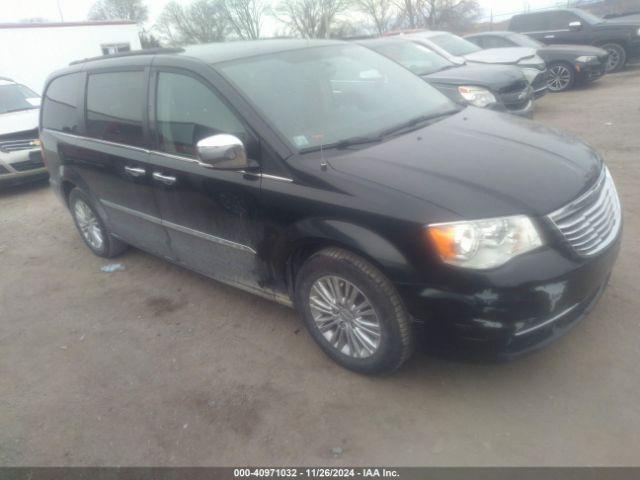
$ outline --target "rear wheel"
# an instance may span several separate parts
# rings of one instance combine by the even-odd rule
[[[622,46],[618,44],[613,43],[609,44],[605,44],[600,47],[608,51],[609,55],[606,66],[606,72],[609,73],[618,71],[622,69],[626,63],[626,52]]]
[[[413,334],[408,316],[400,298],[391,282],[375,267],[359,256],[345,250],[331,247],[316,253],[305,263],[297,274],[295,295],[296,305],[311,335],[327,355],[344,367],[362,373],[387,373],[396,370],[409,358],[413,348]]]
[[[559,63],[553,63],[549,66],[548,81],[548,86],[551,91],[558,92],[565,91],[571,88],[575,82],[575,73],[573,67],[566,64],[558,62]]]
[[[69,206],[76,226],[83,240],[93,253],[101,257],[110,258],[118,255],[124,251],[127,247],[125,243],[111,236],[111,235],[104,222],[96,210],[88,195],[75,187],[70,193],[69,198]]]

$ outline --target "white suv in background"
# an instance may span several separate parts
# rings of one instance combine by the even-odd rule
[[[0,188],[10,185],[45,179],[49,176],[42,160],[38,135],[40,96],[27,87],[4,77],[0,77]]]

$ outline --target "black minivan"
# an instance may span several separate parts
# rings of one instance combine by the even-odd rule
[[[574,137],[515,116],[457,104],[402,66],[360,45],[326,40],[271,40],[197,46],[179,50],[132,53],[80,62],[52,75],[45,86],[39,133],[53,188],[66,204],[85,243],[97,256],[114,257],[130,244],[218,280],[296,308],[319,347],[342,366],[364,373],[389,372],[399,367],[412,353],[417,323],[511,356],[536,349],[561,335],[582,318],[603,292],[619,249],[622,213],[611,175],[596,152]]]

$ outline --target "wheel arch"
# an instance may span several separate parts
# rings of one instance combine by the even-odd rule
[[[414,267],[404,254],[390,241],[378,233],[366,227],[342,220],[322,218],[324,219],[307,219],[297,223],[289,229],[286,244],[278,256],[281,272],[285,279],[289,294],[293,295],[296,274],[307,259],[322,249],[330,247],[338,247],[359,255],[371,263],[393,282],[401,282],[412,277],[414,273]]]

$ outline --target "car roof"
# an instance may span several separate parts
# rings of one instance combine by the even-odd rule
[[[182,48],[139,50],[85,59],[72,62],[72,66],[92,68],[99,68],[106,65],[133,64],[149,64],[153,56],[183,56],[200,60],[208,64],[214,64],[227,61],[286,51],[343,44],[349,43],[335,40],[285,39],[266,39],[262,40],[222,42],[187,46]]]
[[[371,39],[361,40],[356,41],[355,43],[368,47],[373,47],[381,45],[392,43],[408,43],[406,42],[413,43],[410,39],[405,37],[403,34],[399,36],[383,37]]]
[[[265,39],[263,40],[241,41],[195,45],[186,47],[181,54],[187,56],[199,59],[210,64],[268,54],[301,49],[334,45],[349,44],[346,42],[331,40],[291,39]]]
[[[464,36],[464,38],[469,38],[476,37],[493,35],[496,36],[507,36],[517,34],[516,32],[508,31],[485,31],[467,35]]]
[[[7,77],[0,76],[0,85],[7,85],[16,84],[17,82]]]

